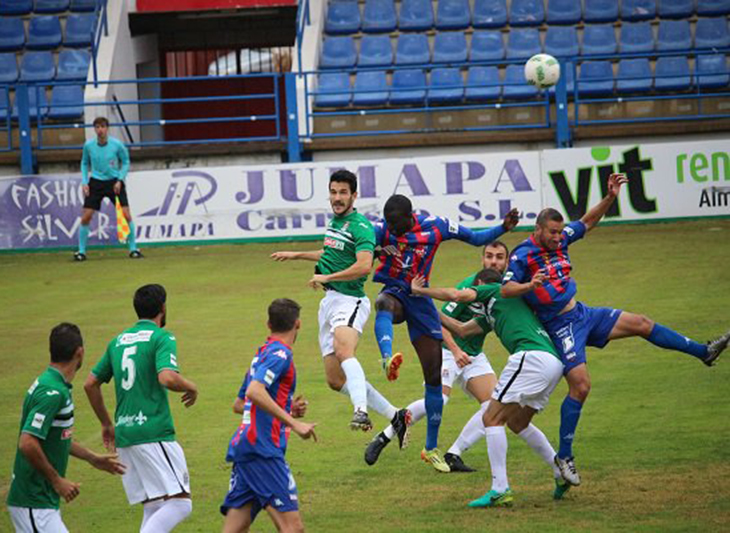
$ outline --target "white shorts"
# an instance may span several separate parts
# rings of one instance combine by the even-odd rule
[[[60,510],[56,509],[44,509],[8,506],[8,510],[13,524],[17,533],[68,533],[68,530],[62,520]]]
[[[468,392],[465,385],[473,378],[489,374],[495,374],[495,373],[485,354],[481,353],[475,357],[470,357],[472,363],[461,369],[456,363],[453,354],[449,349],[442,348],[442,366],[441,371],[442,381],[442,385],[452,388],[455,382],[459,383],[464,390]]]
[[[352,327],[361,334],[370,314],[370,300],[365,296],[360,298],[343,294],[333,290],[328,290],[321,301],[318,314],[319,328],[319,340],[322,357],[332,354],[334,350],[334,332],[336,328],[343,326]]]
[[[515,403],[538,410],[544,409],[548,403],[549,397],[557,385],[563,373],[563,364],[557,357],[549,353],[541,351],[521,351],[510,356],[507,363],[500,376],[498,383],[491,398],[504,404]]]
[[[147,500],[176,495],[183,492],[190,493],[189,475],[184,453],[180,445],[175,441],[167,441],[141,444],[117,449],[119,459],[127,468],[122,480],[129,503],[134,504]]]

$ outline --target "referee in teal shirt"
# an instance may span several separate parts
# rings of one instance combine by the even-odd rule
[[[136,245],[136,229],[129,208],[125,182],[130,163],[128,150],[121,141],[108,135],[109,121],[103,117],[97,117],[93,123],[97,138],[85,143],[81,162],[82,186],[85,197],[79,231],[79,249],[74,255],[75,261],[85,261],[87,242],[90,230],[89,226],[95,211],[99,211],[103,198],[109,198],[113,205],[117,196],[129,226],[130,232],[128,239],[129,256],[135,259],[143,257]]]

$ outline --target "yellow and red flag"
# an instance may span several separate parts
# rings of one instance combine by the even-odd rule
[[[116,197],[115,200],[116,215],[117,227],[117,234],[119,243],[124,243],[126,242],[130,232],[130,229],[127,221],[123,213],[121,204],[118,197]]]

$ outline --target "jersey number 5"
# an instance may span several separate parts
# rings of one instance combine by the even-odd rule
[[[131,356],[136,354],[137,350],[137,346],[131,346],[124,349],[122,360],[122,370],[126,372],[126,374],[122,380],[121,385],[124,390],[129,390],[133,387],[135,379],[135,372],[136,370],[135,363]]]

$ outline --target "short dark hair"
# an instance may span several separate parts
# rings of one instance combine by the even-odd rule
[[[297,302],[287,298],[280,298],[274,300],[269,306],[268,311],[269,323],[271,331],[281,333],[287,332],[293,329],[297,320],[299,319],[301,307]]]
[[[505,251],[506,255],[509,255],[510,251],[508,247],[505,243],[500,240],[495,240],[485,245],[483,249],[483,254],[487,247],[502,247]]]
[[[489,268],[485,268],[478,273],[475,278],[475,283],[478,282],[482,284],[497,283],[501,282],[503,277],[501,273],[495,269]]]
[[[65,322],[59,324],[52,329],[50,334],[49,341],[51,361],[55,363],[64,363],[72,360],[78,348],[83,346],[83,341],[79,327],[74,324]]]
[[[394,216],[410,216],[412,213],[412,204],[409,198],[403,195],[395,194],[390,197],[386,202],[384,208],[384,218],[388,221]]]
[[[329,183],[337,182],[340,183],[347,183],[349,186],[351,194],[357,192],[357,178],[355,174],[348,170],[344,169],[340,169],[333,173],[330,177]]]
[[[93,126],[101,125],[105,125],[107,127],[109,126],[109,122],[107,118],[102,116],[100,116],[95,118],[93,122]]]
[[[554,208],[544,208],[538,215],[536,221],[536,225],[544,227],[548,221],[560,222],[564,221],[562,214]]]
[[[135,293],[133,302],[138,318],[143,319],[154,319],[162,312],[162,308],[166,301],[166,292],[163,286],[158,284],[149,284],[139,288]]]

